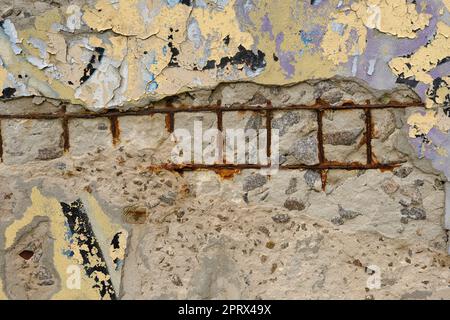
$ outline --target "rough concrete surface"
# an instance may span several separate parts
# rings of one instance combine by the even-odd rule
[[[450,13],[449,0],[341,0],[319,1],[267,0],[116,0],[58,0],[48,1],[0,0],[0,299],[450,299],[449,192]],[[178,148],[184,132],[194,137],[198,131],[222,130],[225,139],[188,140],[188,148]],[[229,142],[226,130],[252,130],[256,133]],[[240,154],[234,145],[253,146],[235,163],[230,163]],[[204,149],[212,147],[216,159],[206,163]],[[279,171],[269,171],[265,164],[280,164]]]

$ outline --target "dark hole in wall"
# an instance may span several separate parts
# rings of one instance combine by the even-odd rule
[[[21,257],[25,260],[29,260],[33,257],[34,253],[33,251],[29,250],[23,250],[23,251],[19,253],[20,258]]]

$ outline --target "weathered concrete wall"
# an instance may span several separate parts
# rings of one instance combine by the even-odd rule
[[[378,298],[449,298],[448,216],[445,212],[449,176],[448,155],[449,105],[450,1],[363,0],[359,1],[259,1],[252,0],[196,1],[0,1],[0,37],[0,155],[0,298],[16,299],[107,298],[141,299],[150,298]],[[169,166],[174,143],[170,132],[177,128],[191,130],[195,119],[202,119],[204,128],[247,128],[280,130],[280,172],[268,176],[251,167],[187,169]]]
[[[398,0],[394,1],[371,0],[357,1],[264,1],[242,0],[206,1],[70,1],[32,2],[3,0],[1,5],[3,21],[0,33],[1,48],[0,87],[4,98],[32,95],[61,99],[83,105],[92,110],[140,105],[168,96],[195,89],[211,88],[222,82],[250,80],[256,83],[278,85],[313,79],[329,78],[337,75],[357,77],[377,89],[390,89],[400,82],[412,87],[426,103],[428,110],[412,116],[409,120],[413,128],[410,134],[423,155],[431,159],[435,166],[445,171],[446,153],[449,148],[443,135],[447,132],[449,125],[444,111],[449,102],[449,0],[415,1]]]

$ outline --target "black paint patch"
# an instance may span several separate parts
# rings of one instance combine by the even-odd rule
[[[256,71],[258,69],[263,68],[267,65],[264,59],[266,54],[259,50],[258,50],[256,54],[251,50],[248,50],[241,45],[238,47],[239,51],[232,57],[222,57],[220,63],[216,66],[219,68],[225,68],[229,64],[237,65],[244,64],[248,66],[252,71]]]
[[[94,73],[97,69],[95,66],[96,64],[101,62],[104,55],[105,49],[100,47],[96,47],[94,53],[91,57],[90,61],[86,67],[83,71],[83,75],[80,80],[80,84],[82,84],[88,80]]]
[[[105,49],[101,47],[96,47],[95,50],[96,53],[98,53],[98,61],[101,62],[104,55]]]
[[[119,239],[121,234],[123,233],[121,232],[119,232],[115,234],[111,242],[111,246],[112,245],[114,249],[119,249],[120,247]]]
[[[228,46],[230,42],[230,35],[227,35],[223,40],[224,44]]]
[[[450,61],[450,56],[449,56],[445,57],[445,58],[438,61],[437,65],[439,66],[446,63]]]
[[[404,77],[404,73],[403,73],[399,75],[396,81],[396,83],[406,84],[407,85],[411,87],[411,88],[415,88],[418,84],[419,82],[412,78],[411,77],[407,78]]]
[[[188,6],[192,6],[192,1],[190,0],[181,0],[180,3],[185,5]]]
[[[2,90],[2,96],[0,98],[3,99],[8,99],[13,97],[16,92],[16,90],[15,88],[7,87]]]
[[[117,298],[110,276],[108,280],[101,280],[94,274],[99,273],[109,277],[109,272],[101,249],[93,231],[87,214],[81,200],[77,200],[71,204],[61,203],[62,209],[67,221],[72,234],[82,235],[78,239],[80,246],[86,246],[89,250],[80,250],[80,254],[83,260],[83,265],[86,273],[89,277],[94,279],[97,284],[93,287],[99,289],[102,298],[109,294],[112,300],[116,300]],[[94,257],[103,263],[94,265],[90,264],[90,257]]]
[[[180,52],[173,44],[173,42],[169,42],[168,45],[169,49],[170,47],[171,54],[171,58],[168,65],[170,67],[179,67],[179,63],[178,62],[177,57],[180,53]],[[169,37],[170,39],[170,36]]]
[[[216,64],[216,61],[214,60],[208,60],[205,66],[204,68],[203,66],[203,70],[207,70],[215,68]]]
[[[428,89],[427,94],[427,95],[433,102],[437,104],[437,93],[440,88],[445,87],[450,87],[450,83],[448,83],[440,77],[435,79],[434,78],[432,86]],[[442,99],[444,99],[443,104],[444,111],[447,116],[450,116],[450,94],[448,94]]]
[[[423,144],[429,144],[430,142],[430,141],[426,135],[424,134],[417,134],[419,135],[415,135],[415,137],[421,139]],[[417,128],[416,125],[415,128]]]
[[[113,249],[120,249],[120,236],[122,233],[123,232],[119,232],[115,234],[111,242],[111,247],[112,245]],[[117,270],[120,262],[121,261],[117,258],[116,257],[113,261],[116,267],[116,271]]]

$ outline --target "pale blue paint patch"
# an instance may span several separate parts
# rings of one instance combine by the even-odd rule
[[[70,258],[74,256],[74,252],[72,250],[68,249],[67,250],[63,250],[62,253],[64,255]]]
[[[2,27],[4,32],[9,39],[10,43],[11,41],[11,46],[15,54],[19,54],[23,51],[22,50],[17,44],[21,42],[18,38],[17,32],[15,27],[13,23],[8,19],[7,19],[3,21]]]
[[[180,0],[166,0],[168,5],[170,6],[168,7],[173,7],[179,3],[180,3]]]
[[[42,40],[37,38],[31,37],[28,39],[28,43],[30,44],[34,47],[39,50],[39,53],[41,58],[45,58],[48,56],[47,51],[47,44]]]
[[[358,69],[358,56],[356,56],[353,58],[352,67],[352,74],[353,78],[357,73]]]
[[[225,7],[229,2],[229,0],[211,0],[207,1],[203,0],[198,0],[194,2],[194,6],[198,8],[202,8],[204,9],[208,7],[212,9],[221,10],[223,10]]]
[[[369,59],[369,64],[367,74],[370,76],[372,76],[375,70],[376,61],[378,60],[375,59],[371,59],[370,61]]]
[[[255,26],[255,23],[251,20],[250,15],[251,12],[257,4],[255,4],[253,0],[236,0],[234,7],[239,22],[241,26],[242,29],[244,25],[245,26]]]
[[[434,127],[430,131],[425,137],[418,137],[411,140],[412,145],[416,148],[419,158],[425,158],[430,160],[434,168],[444,173],[448,180],[450,177],[450,159],[447,155],[443,155],[439,150],[444,150],[448,154],[450,154],[450,136]]]
[[[156,65],[158,62],[157,58],[156,51],[153,51],[149,52],[145,55],[144,56],[141,61],[142,70],[141,70],[143,82],[146,83],[145,91],[148,93],[153,93],[158,88],[158,84],[155,80],[155,76],[150,70],[152,66],[152,65]]]
[[[144,81],[147,83],[146,88],[146,92],[149,93],[154,93],[157,89],[159,86],[157,82],[155,80],[155,76],[153,73],[149,72],[145,72],[145,74]]]
[[[313,30],[308,32],[308,31],[301,30],[300,33],[300,38],[303,43],[307,46],[316,43],[318,43],[320,39],[322,36],[322,32],[319,30]]]
[[[201,31],[199,27],[199,25],[196,19],[191,19],[190,23],[189,23],[187,31],[188,37],[189,40],[193,42],[196,49],[200,48],[200,47],[202,43],[202,36]]]
[[[64,236],[66,241],[70,244],[74,243],[73,242],[73,233],[67,221],[67,219],[64,223],[66,231]],[[74,253],[72,250],[68,249],[64,249],[63,251],[62,249],[62,254],[70,258],[71,257],[75,254]]]
[[[333,31],[337,33],[341,36],[342,36],[344,32],[346,27],[345,25],[340,23],[332,22],[331,27]]]
[[[207,7],[207,4],[205,0],[196,0],[195,2],[194,0],[194,5],[192,5],[196,8],[203,8],[203,9]]]

